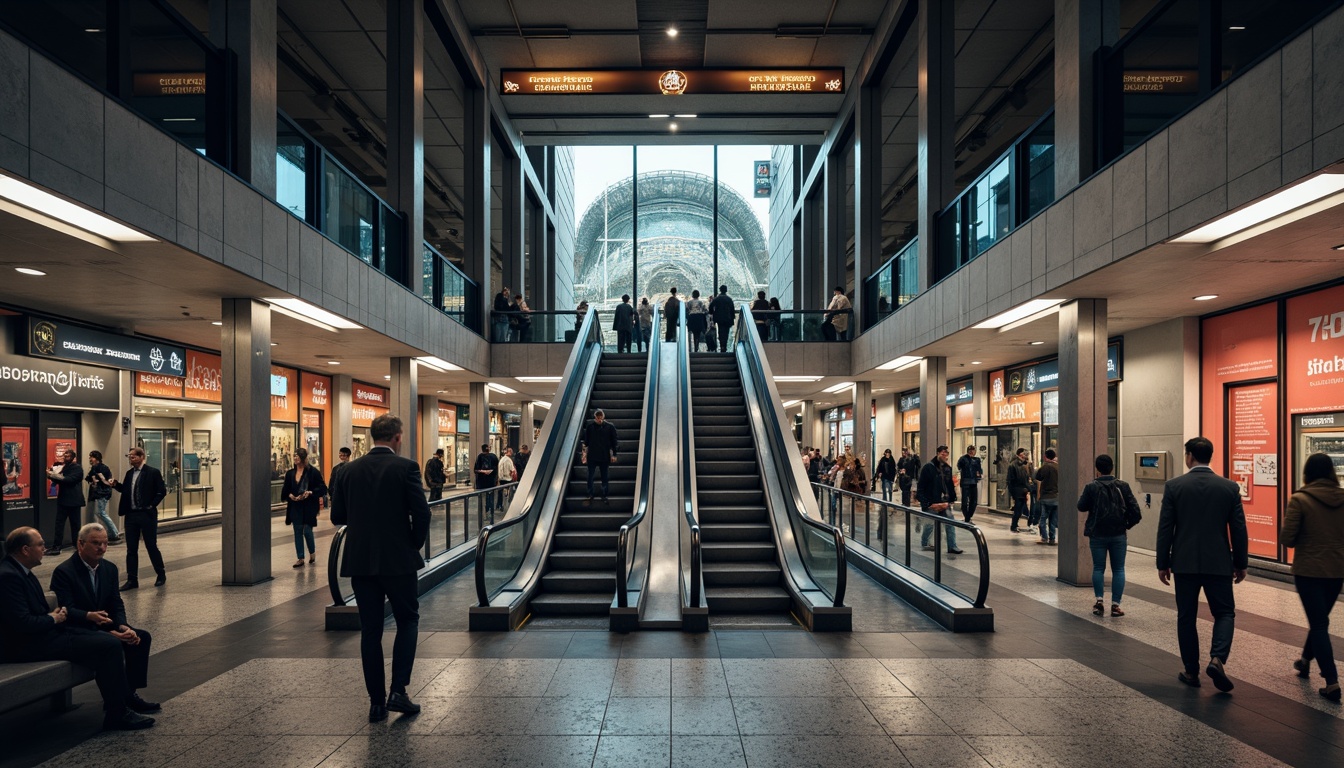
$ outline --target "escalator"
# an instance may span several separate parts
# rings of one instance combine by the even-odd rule
[[[736,357],[722,354],[690,354],[697,508],[700,533],[704,594],[710,615],[789,612],[793,598],[781,584],[782,573],[756,451]]]
[[[636,472],[635,449],[639,444],[646,383],[647,357],[639,355],[603,353],[584,412],[589,420],[597,408],[603,409],[605,419],[615,427],[624,454],[609,469],[609,495],[602,499],[599,475],[594,477],[595,498],[587,497],[587,469],[578,453],[574,455],[553,541],[546,560],[540,588],[530,601],[533,615],[607,616],[615,592],[617,539],[620,527],[634,514]]]

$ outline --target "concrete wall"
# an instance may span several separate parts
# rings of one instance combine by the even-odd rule
[[[0,169],[27,179],[192,252],[348,318],[368,328],[474,371],[488,373],[488,345],[396,282],[370,267],[256,190],[10,36],[0,33]]]
[[[897,395],[884,393],[875,397],[876,410],[874,435],[876,450],[871,463],[874,468],[881,457],[884,450],[890,448],[893,452],[893,456],[899,458],[900,439],[899,424],[900,415],[897,406]]]
[[[1168,451],[1171,478],[1184,473],[1183,444],[1198,429],[1198,319],[1179,318],[1124,334],[1123,380],[1119,386],[1119,477],[1129,482],[1140,503],[1144,520],[1129,533],[1129,545],[1150,550],[1154,549],[1163,487],[1163,482],[1140,482],[1134,479],[1134,453],[1141,451]],[[1151,506],[1145,506],[1145,494],[1151,494]]]
[[[771,158],[775,176],[769,207],[769,258],[767,277],[769,295],[779,297],[782,307],[792,308],[794,289],[794,250],[793,227],[795,159],[795,147],[791,145],[775,145],[772,149]]]
[[[1111,264],[1344,159],[1344,71],[1336,59],[1344,44],[1344,12],[1342,8],[1275,52],[1173,124],[1066,195],[1009,236],[860,337],[854,345],[854,371],[862,371],[926,345]]]

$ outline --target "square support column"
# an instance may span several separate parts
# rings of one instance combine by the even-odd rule
[[[388,250],[388,274],[401,275],[403,284],[419,293],[423,271],[424,205],[424,6],[417,0],[388,0],[386,8],[387,32],[387,59],[386,74],[388,111],[387,128],[387,202],[405,217],[404,235],[398,254]]]
[[[352,391],[353,379],[348,375],[334,375],[333,380],[332,425],[332,444],[334,452],[339,452],[340,447],[352,447],[353,437],[352,412],[354,403]],[[338,457],[334,456],[330,459],[331,466],[335,465]]]
[[[493,151],[502,153],[504,169],[504,186],[502,192],[502,281],[516,294],[525,290],[526,259],[525,236],[525,177],[522,159],[506,148],[496,146]]]
[[[860,92],[855,115],[855,233],[855,316],[853,325],[857,326],[851,338],[868,322],[862,284],[883,262],[882,240],[881,201],[882,192],[881,181],[882,165],[881,96],[878,88],[864,87]]]
[[[945,404],[947,384],[947,363],[945,357],[925,357],[920,362],[920,410],[921,460],[926,462],[933,459],[937,446],[947,444],[949,436],[948,409]]]
[[[804,446],[810,446],[816,448],[825,448],[820,444],[822,440],[819,420],[814,400],[805,400],[801,403],[802,425],[802,442]]]
[[[1118,0],[1055,0],[1054,88],[1055,92],[1055,142],[1054,157],[1055,189],[1058,198],[1075,187],[1097,167],[1097,97],[1095,64],[1097,51],[1116,42],[1118,34]]]
[[[525,445],[532,446],[534,439],[533,435],[536,428],[533,423],[536,421],[536,407],[534,402],[525,400],[521,402],[519,447]]]
[[[211,43],[232,53],[236,61],[235,108],[233,114],[234,150],[234,172],[270,197],[276,195],[277,101],[277,0],[209,0]]]
[[[390,413],[401,418],[403,425],[403,437],[400,455],[418,461],[418,439],[419,431],[417,422],[418,406],[418,365],[413,357],[391,358],[390,373]]]
[[[1076,504],[1084,486],[1094,478],[1093,460],[1107,449],[1107,301],[1103,299],[1078,299],[1062,305],[1058,313],[1060,434],[1059,451],[1060,476],[1058,550],[1058,580],[1077,586],[1090,585],[1092,566],[1088,543],[1081,533],[1087,515],[1077,511]]]
[[[253,298],[222,300],[222,433],[223,447],[221,459],[222,548],[221,553],[222,580],[224,585],[252,585],[271,579],[271,559],[270,468],[258,446],[270,445],[270,362],[271,314],[269,305]]]
[[[465,186],[463,197],[463,272],[479,286],[478,322],[489,339],[490,327],[490,314],[494,295],[501,288],[491,282],[491,148],[490,107],[487,92],[478,88],[468,88],[463,95],[464,114],[464,143],[463,147]]]
[[[473,459],[480,451],[480,446],[489,442],[490,435],[489,428],[489,391],[484,382],[472,382],[469,386],[469,407],[470,411],[469,422],[471,430],[471,443],[470,449]],[[475,475],[473,473],[472,478],[474,486]]]
[[[433,455],[438,446],[439,429],[438,416],[438,400],[436,395],[419,395],[419,409],[420,417],[418,426],[420,438],[419,446],[422,466]],[[445,462],[452,458],[446,456]]]
[[[954,0],[927,0],[919,3],[916,25],[918,39],[917,76],[918,143],[917,147],[919,264],[918,288],[921,293],[933,284],[937,232],[935,224],[937,215],[950,200],[954,186],[955,124],[954,82],[955,43]]]
[[[853,428],[854,454],[862,458],[866,472],[870,478],[875,460],[873,453],[871,381],[858,381],[853,386]]]

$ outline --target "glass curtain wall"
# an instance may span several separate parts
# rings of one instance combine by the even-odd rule
[[[715,219],[714,147],[642,146],[635,148],[639,182],[637,225],[639,245],[636,272],[639,292],[658,307],[666,301],[673,286],[685,298],[695,289],[706,295],[713,279]]]

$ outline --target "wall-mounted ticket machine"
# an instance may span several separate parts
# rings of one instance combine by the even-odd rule
[[[1169,477],[1170,455],[1168,451],[1155,451],[1153,452],[1135,452],[1134,457],[1134,478],[1139,481],[1166,481]]]

